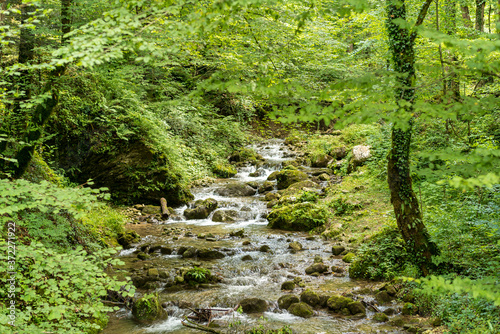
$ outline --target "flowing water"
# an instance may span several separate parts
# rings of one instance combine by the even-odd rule
[[[315,256],[321,256],[327,266],[346,266],[339,257],[331,256],[331,243],[302,232],[290,232],[268,229],[266,220],[267,208],[261,194],[247,197],[226,197],[217,195],[217,190],[233,182],[264,182],[272,172],[280,169],[283,162],[292,156],[280,140],[273,140],[253,147],[265,158],[264,166],[259,167],[260,174],[255,176],[256,167],[241,167],[234,179],[218,180],[209,186],[192,190],[196,200],[210,198],[218,200],[219,208],[237,210],[240,218],[234,223],[218,223],[211,220],[212,215],[203,220],[186,220],[181,216],[186,207],[176,209],[179,217],[159,224],[142,224],[134,227],[143,237],[138,247],[146,243],[162,244],[173,248],[174,252],[169,255],[157,255],[146,261],[139,261],[134,253],[137,248],[122,251],[119,257],[125,261],[127,270],[133,273],[152,267],[164,270],[173,278],[177,270],[196,265],[210,269],[212,273],[222,277],[221,283],[178,291],[163,283],[156,289],[162,302],[166,302],[166,307],[169,317],[152,325],[140,325],[134,322],[129,311],[122,309],[113,315],[104,334],[128,333],[133,334],[158,333],[201,333],[181,325],[182,318],[190,313],[186,306],[201,308],[215,307],[222,308],[234,308],[242,299],[255,297],[266,300],[270,307],[266,313],[245,315],[234,312],[216,319],[220,323],[241,323],[240,329],[234,329],[233,333],[242,333],[244,326],[250,327],[262,323],[262,317],[266,318],[265,325],[276,328],[287,324],[297,333],[400,333],[399,329],[370,320],[373,313],[367,308],[367,317],[360,319],[351,319],[333,314],[325,309],[316,310],[312,318],[306,319],[294,316],[276,306],[278,298],[288,292],[280,291],[281,283],[300,277],[307,287],[322,295],[330,295],[356,291],[362,288],[376,288],[376,283],[326,275],[315,277],[305,275],[304,269],[311,265]],[[196,259],[184,259],[174,251],[182,246],[215,249],[227,255],[222,259],[206,261]],[[288,246],[291,241],[299,241],[305,250],[292,253]],[[245,238],[231,237],[231,232],[245,230]],[[197,238],[197,234],[210,234],[215,238],[210,240]],[[261,245],[269,245],[271,252],[259,252]],[[305,289],[296,287],[293,293],[298,296]],[[253,260],[243,261],[243,255],[250,255]],[[370,299],[370,296],[360,294],[358,298]],[[176,241],[173,235],[180,235]]]

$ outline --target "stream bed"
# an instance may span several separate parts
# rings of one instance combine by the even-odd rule
[[[141,241],[132,248],[120,251],[119,258],[127,264],[123,267],[131,277],[155,267],[165,279],[153,282],[147,286],[148,293],[157,292],[168,314],[168,319],[145,325],[135,322],[129,310],[122,309],[112,315],[104,334],[189,333],[201,333],[196,330],[184,327],[180,321],[191,312],[188,308],[233,308],[246,298],[260,298],[268,302],[268,309],[265,313],[242,314],[235,312],[217,318],[213,321],[224,326],[231,323],[235,326],[225,330],[229,333],[243,333],[245,329],[265,323],[266,328],[277,328],[287,325],[297,333],[406,333],[402,329],[371,320],[374,313],[373,309],[367,308],[365,317],[359,318],[342,316],[331,312],[324,308],[316,308],[313,317],[307,319],[295,316],[278,308],[277,299],[286,294],[300,295],[307,287],[320,295],[332,295],[349,294],[360,300],[374,302],[372,291],[376,291],[383,283],[349,279],[347,272],[347,264],[342,261],[342,256],[332,256],[332,242],[323,240],[320,236],[302,232],[293,232],[269,229],[266,217],[268,210],[262,194],[247,196],[221,196],[220,190],[233,183],[238,184],[250,182],[263,183],[271,173],[280,169],[284,161],[291,159],[293,155],[280,140],[272,140],[252,147],[265,159],[261,166],[244,166],[238,168],[238,173],[232,179],[219,179],[205,186],[192,190],[196,201],[211,198],[218,202],[218,210],[233,210],[238,213],[235,222],[213,222],[213,211],[208,218],[187,220],[183,215],[188,206],[176,209],[176,214],[164,222],[144,222],[127,226],[141,235]],[[196,266],[207,268],[220,279],[218,283],[179,288],[173,281],[180,271]],[[214,250],[223,254],[224,258],[214,259],[186,258],[177,252],[191,247]],[[305,275],[305,268],[312,265],[318,255],[328,267],[337,266],[341,274],[331,272],[315,276]],[[141,248],[146,249],[150,245],[160,245],[168,250],[154,253],[146,260],[138,260],[137,253]],[[281,283],[293,280],[301,283],[292,291],[281,291]],[[289,244],[296,241],[302,245],[303,250],[295,252],[289,248]],[[380,311],[390,307],[399,311],[399,304],[377,305]],[[260,251],[265,244],[270,249],[266,252]],[[236,232],[243,230],[243,237]],[[145,293],[145,288],[137,290]]]

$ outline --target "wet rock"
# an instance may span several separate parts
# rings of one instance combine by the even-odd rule
[[[430,319],[430,323],[432,326],[437,327],[443,325],[443,320],[440,318],[438,317],[434,317]]]
[[[206,249],[200,249],[198,253],[198,258],[204,260],[210,260],[217,259],[221,259],[225,257],[225,254],[221,252],[216,250]]]
[[[269,181],[273,181],[277,179],[277,175],[281,172],[279,171],[274,171],[276,172],[272,172],[268,177],[267,180]]]
[[[251,241],[250,240],[246,240],[241,243],[243,244],[241,245],[246,246],[251,244]]]
[[[293,290],[295,287],[295,282],[293,281],[287,281],[283,282],[281,286],[281,290]]]
[[[259,188],[258,187],[259,193],[263,193],[268,192],[274,190],[274,183],[270,181],[265,181]]]
[[[134,231],[124,231],[126,232],[122,232],[118,233],[117,241],[124,249],[128,249],[132,247],[131,244],[135,243],[140,241],[140,236]]]
[[[386,292],[388,291],[379,291],[375,296],[376,301],[381,304],[388,303],[392,300],[392,297]]]
[[[215,242],[218,240],[214,237],[206,237],[206,239],[204,240],[211,242]]]
[[[391,316],[397,313],[397,311],[393,308],[388,308],[384,310],[383,313],[389,316]]]
[[[321,256],[317,255],[316,255],[314,259],[314,263],[323,263],[323,260]]]
[[[355,254],[351,252],[347,253],[342,259],[342,261],[346,262],[347,263],[352,263],[355,257]]]
[[[198,252],[196,248],[192,247],[190,247],[182,253],[182,257],[185,258],[192,258],[196,257],[197,253]]]
[[[352,315],[365,314],[366,314],[366,310],[364,306],[361,302],[357,301],[355,301],[348,304],[347,307]]]
[[[258,189],[259,187],[259,183],[256,181],[249,181],[251,182],[247,182],[245,183],[254,189]]]
[[[332,296],[326,295],[321,295],[320,294],[319,299],[318,305],[322,307],[327,307],[327,303],[328,299]]]
[[[292,169],[284,169],[278,173],[276,177],[278,190],[279,189],[285,189],[289,187],[291,185],[298,182],[303,181],[308,179],[308,178],[307,174],[301,171]]]
[[[231,183],[226,185],[222,188],[216,189],[216,193],[221,196],[232,197],[238,197],[251,196],[255,195],[256,191],[255,189],[244,183]]]
[[[158,269],[154,268],[149,268],[147,272],[147,276],[156,277],[160,276],[159,275],[159,273]]]
[[[132,313],[135,319],[139,322],[143,323],[147,323],[151,322],[155,320],[162,319],[166,318],[167,316],[160,304],[157,297],[154,295],[148,295],[142,298],[141,298],[135,302],[132,309]]]
[[[327,305],[329,309],[335,312],[339,312],[342,310],[347,308],[348,304],[352,303],[354,301],[350,298],[338,295],[334,295],[329,298],[327,302]]]
[[[197,238],[200,239],[205,239],[206,235],[202,233],[201,233],[197,235]]]
[[[398,315],[388,321],[388,324],[392,326],[398,327],[402,327],[404,324],[404,317],[399,315]]]
[[[298,243],[300,242],[294,241],[289,244],[289,248],[294,250],[297,251],[301,251],[303,248],[302,244]]]
[[[231,237],[236,237],[243,238],[244,236],[244,232],[246,232],[242,229],[243,230],[232,231],[230,234]]]
[[[396,296],[397,292],[397,290],[394,285],[386,285],[384,288],[387,293],[392,296]]]
[[[244,255],[241,259],[243,261],[253,261],[253,260],[252,256],[248,255]]]
[[[248,314],[253,313],[261,313],[266,311],[268,307],[268,305],[266,301],[262,299],[254,298],[248,298],[243,300],[239,303],[243,310],[243,312]]]
[[[327,209],[314,203],[306,202],[304,203],[298,203],[275,208],[268,214],[267,218],[269,222],[268,227],[286,230],[299,231],[308,231],[322,225],[327,221],[329,213]]]
[[[322,181],[329,181],[331,179],[330,175],[326,174],[328,173],[322,173],[324,174],[320,174],[318,177],[319,180]]]
[[[183,284],[184,282],[184,277],[179,275],[180,276],[176,276],[174,279],[174,282],[177,284]]]
[[[267,245],[262,245],[259,249],[260,252],[269,252],[271,250],[269,246]]]
[[[316,238],[313,236],[309,236],[305,238],[307,239],[306,240],[310,241],[314,241]]]
[[[194,203],[194,208],[185,210],[184,215],[188,220],[193,219],[206,219],[210,214],[212,212],[218,207],[218,202],[211,198],[203,200],[199,200]]]
[[[300,297],[300,301],[305,303],[313,307],[319,304],[319,300],[320,302],[319,296],[313,291],[308,289],[301,293]]]
[[[373,317],[372,319],[377,322],[385,322],[389,320],[389,318],[386,314],[382,313],[376,313]]]
[[[344,246],[336,245],[337,246],[332,246],[332,251],[333,255],[337,256],[341,254],[341,253],[345,251],[345,247]]]
[[[305,273],[308,275],[312,275],[316,273],[319,274],[320,274],[324,273],[328,271],[328,267],[322,263],[316,263],[310,266],[305,269]]]
[[[177,253],[179,255],[181,255],[189,248],[185,246],[182,246],[178,248]]]
[[[231,223],[237,220],[238,216],[238,212],[234,210],[219,210],[215,212],[212,218],[212,221],[217,222]]]
[[[140,252],[137,254],[137,258],[141,260],[145,260],[151,257],[149,255],[142,252]]]
[[[333,266],[332,265],[331,270],[333,273],[343,274],[344,272],[344,268],[343,268],[339,266]]]
[[[263,159],[261,155],[256,153],[254,149],[250,148],[243,148],[239,150],[232,153],[229,159],[230,162],[242,163],[243,162],[248,162],[252,164],[256,164],[258,161],[262,161]]]
[[[313,167],[324,168],[328,166],[329,162],[333,159],[331,156],[327,155],[318,155],[320,156],[315,156],[311,157],[311,166]]]
[[[290,306],[291,305],[295,303],[299,303],[299,299],[297,296],[293,295],[283,295],[285,296],[281,296],[278,300],[278,306],[280,309],[284,309],[287,310]]]
[[[296,316],[302,317],[304,318],[308,318],[312,317],[314,313],[312,308],[308,304],[301,302],[292,304],[289,307],[287,311]]]
[[[405,315],[413,315],[417,313],[418,309],[416,305],[412,303],[405,303],[403,306],[402,310],[402,314]]]

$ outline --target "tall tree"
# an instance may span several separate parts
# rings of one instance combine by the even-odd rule
[[[431,240],[424,224],[418,200],[412,188],[412,179],[410,173],[410,146],[412,138],[412,132],[415,96],[415,54],[414,45],[417,34],[416,28],[422,24],[432,0],[426,0],[418,16],[417,21],[412,30],[400,22],[407,20],[406,6],[405,1],[387,0],[387,28],[389,40],[389,47],[394,68],[397,73],[397,86],[394,91],[400,117],[409,120],[396,123],[392,129],[392,141],[391,150],[388,156],[388,180],[391,196],[391,202],[394,208],[398,227],[416,263],[424,275],[428,275],[432,255],[437,254],[437,248]]]
[[[447,52],[449,66],[446,66],[447,77],[445,80],[446,95],[450,96],[451,100],[456,101],[460,100],[460,81],[458,73],[456,69],[458,58],[456,54],[450,51]],[[445,0],[444,4],[444,8],[443,29],[445,33],[451,36],[456,35],[457,24],[456,19],[457,13],[456,0]]]
[[[476,0],[476,13],[475,28],[477,31],[484,32],[484,13],[486,2],[486,0]]]
[[[464,2],[461,2],[460,6],[462,15],[463,22],[466,27],[472,27],[472,21],[470,16],[470,12],[468,4]]]

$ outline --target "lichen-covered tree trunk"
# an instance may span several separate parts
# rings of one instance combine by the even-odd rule
[[[458,72],[456,69],[458,66],[458,58],[456,54],[451,51],[447,52],[448,57],[448,62],[450,65],[446,67],[446,71],[448,74],[448,78],[445,79],[445,83],[446,91],[449,95],[450,100],[452,100],[448,102],[456,101],[460,101],[460,80]],[[444,32],[449,35],[452,36],[456,35],[456,31],[457,27],[456,25],[457,7],[456,8],[457,2],[454,0],[445,0],[444,4],[445,8],[444,13],[444,25],[443,23]]]
[[[413,120],[401,124],[395,123],[392,130],[392,144],[388,159],[388,182],[391,194],[391,201],[393,205],[398,227],[413,258],[414,263],[418,265],[424,275],[428,274],[432,256],[436,250],[435,245],[431,242],[423,221],[418,200],[412,188],[412,180],[410,174],[410,147],[412,135],[412,128]],[[394,70],[398,73],[395,97],[399,107],[398,113],[405,119],[414,112],[415,82],[415,64],[414,41],[417,33],[400,24],[401,20],[406,20],[406,9],[404,1],[388,0],[387,11],[388,16],[387,25],[389,44]],[[417,25],[421,25],[431,1],[427,0],[417,20]]]

